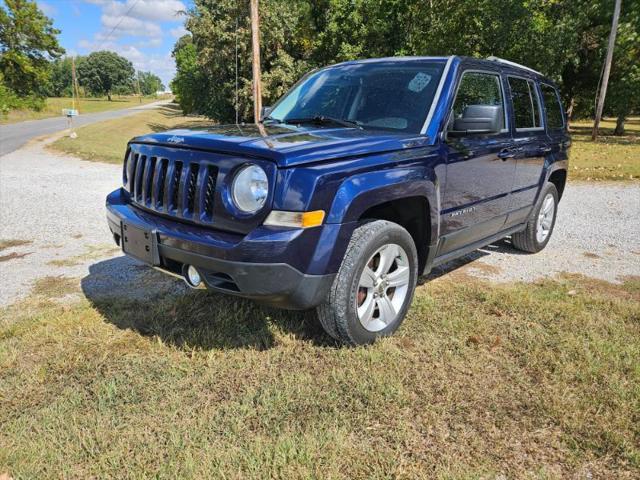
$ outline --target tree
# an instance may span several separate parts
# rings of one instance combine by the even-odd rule
[[[262,87],[264,104],[269,105],[278,98],[305,72],[312,68],[351,59],[401,55],[445,55],[456,54],[476,57],[499,56],[537,69],[558,83],[571,112],[577,117],[593,115],[593,98],[598,84],[611,22],[611,0],[300,0],[262,0],[260,4]],[[237,108],[243,120],[252,118],[249,2],[233,0],[195,0],[188,14],[185,28],[192,34],[180,39],[173,50],[178,70],[172,87],[183,107],[223,121],[233,120]],[[629,1],[624,4],[605,111],[626,116],[622,106],[628,105],[631,113],[638,110],[632,101],[616,101],[637,90],[637,61],[640,42],[640,1]],[[628,46],[628,54],[621,55],[623,38]],[[238,76],[238,99],[236,103],[236,63]]]
[[[180,39],[174,50],[177,68],[177,74],[172,86],[182,107],[224,121],[233,121],[237,107],[241,119],[252,119],[251,46],[249,11],[249,2],[239,2],[235,0],[196,0],[187,20],[187,28],[192,34],[190,40]],[[261,64],[263,75],[262,93],[265,105],[269,105],[309,67],[305,60],[313,43],[314,30],[309,24],[310,1],[291,2],[287,0],[271,0],[260,3],[261,43],[262,47]],[[237,88],[238,100],[236,105],[236,64],[238,76]]]
[[[175,77],[171,83],[171,87],[176,96],[176,99],[185,113],[205,112],[199,108],[199,104],[198,99],[202,100],[207,94],[207,87],[208,83],[198,67],[196,47],[193,43],[191,35],[184,35],[177,42],[173,50],[172,55],[175,59],[177,72]]]
[[[152,95],[159,91],[164,91],[164,86],[160,78],[156,75],[150,72],[145,72],[139,71],[137,74],[140,87],[141,95]]]
[[[6,8],[0,5],[0,70],[3,75],[3,83],[10,89],[20,96],[41,95],[49,77],[49,61],[59,57],[64,53],[64,49],[60,46],[56,36],[61,32],[54,28],[51,20],[40,11],[35,2],[24,0],[5,0]]]
[[[109,101],[112,101],[111,95],[114,90],[131,89],[134,81],[134,69],[130,61],[114,52],[108,51],[99,51],[88,54],[77,67],[79,83],[84,86],[94,95],[107,95]]]
[[[50,66],[50,76],[46,90],[47,95],[56,97],[71,96],[72,94],[72,61],[71,57],[66,57],[53,61]],[[80,57],[76,57],[76,63],[81,62]]]

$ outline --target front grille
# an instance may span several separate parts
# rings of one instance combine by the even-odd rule
[[[218,170],[216,166],[156,156],[145,155],[130,151],[127,157],[124,172],[125,187],[130,194],[131,201],[140,206],[164,214],[201,223],[211,223],[213,219],[213,210]]]

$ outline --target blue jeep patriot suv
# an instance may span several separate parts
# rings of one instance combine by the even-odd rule
[[[478,59],[453,56],[388,58],[345,62],[311,72],[304,77],[255,124],[219,126],[201,130],[178,130],[141,136],[130,140],[124,160],[123,186],[107,196],[107,218],[114,237],[125,253],[168,273],[182,277],[191,286],[250,298],[278,307],[294,309],[316,308],[320,322],[328,334],[347,345],[365,344],[397,330],[410,306],[417,279],[439,265],[510,235],[513,247],[530,253],[542,250],[550,239],[566,180],[570,140],[559,94],[553,83],[534,70],[498,58]]]

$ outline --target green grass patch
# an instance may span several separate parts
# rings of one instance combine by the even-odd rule
[[[77,156],[86,160],[118,164],[122,163],[127,143],[133,137],[153,132],[159,132],[175,128],[194,128],[210,126],[212,122],[201,117],[189,116],[184,116],[178,106],[174,104],[169,104],[138,114],[88,125],[77,129],[77,138],[63,137],[52,144],[50,148]]]
[[[638,181],[640,177],[640,117],[631,117],[627,122],[624,136],[614,136],[615,120],[611,119],[606,119],[601,122],[600,135],[596,142],[591,141],[592,121],[583,121],[571,123],[571,132],[573,143],[570,156],[570,167],[569,178],[573,180],[599,181],[604,180],[608,181],[633,180]]]
[[[412,309],[398,335],[366,348],[337,348],[323,335],[312,314],[266,309],[247,301],[196,291],[180,297],[150,296],[144,302],[102,297],[66,304],[46,300],[45,292],[56,298],[72,286],[63,278],[30,299],[0,312],[0,470],[18,478],[144,478],[496,478],[634,478],[640,471],[639,425],[640,385],[640,278],[629,278],[620,286],[573,276],[531,284],[496,285],[455,274],[419,286]]]
[[[111,102],[106,98],[83,98],[76,101],[75,105],[81,115],[111,110],[128,108],[160,100],[158,97],[152,96],[140,98],[136,96],[118,96],[114,95]],[[27,109],[23,110],[11,110],[6,116],[0,115],[0,124],[6,124],[19,122],[29,120],[36,120],[46,118],[54,117],[62,115],[62,109],[68,108],[72,108],[72,99],[64,97],[52,97],[46,99],[44,108],[39,111]]]

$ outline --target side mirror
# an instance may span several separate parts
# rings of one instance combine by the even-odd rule
[[[501,131],[503,127],[503,110],[501,106],[493,105],[468,105],[463,111],[462,117],[454,119],[453,128],[449,133],[455,136],[474,134],[484,134],[497,133]]]
[[[270,106],[263,106],[261,110],[260,120],[262,120],[267,117],[271,113],[272,109],[272,107]]]

